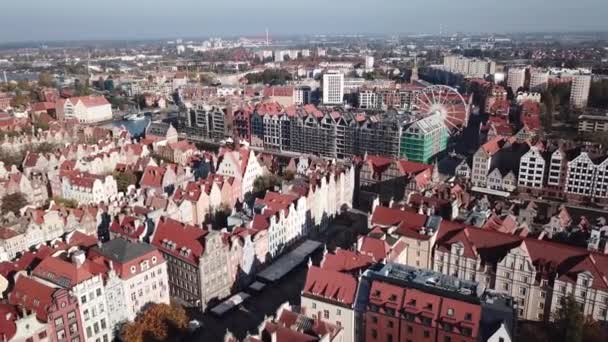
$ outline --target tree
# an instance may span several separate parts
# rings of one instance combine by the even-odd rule
[[[30,103],[30,97],[27,95],[21,93],[21,91],[18,91],[11,101],[11,106],[15,108],[23,107]]]
[[[267,191],[274,188],[276,186],[281,184],[281,179],[275,175],[269,174],[270,175],[259,176],[254,180],[253,191],[257,195],[261,196]]]
[[[544,112],[542,118],[543,125],[545,129],[548,133],[551,129],[553,124],[553,115],[555,111],[555,105],[553,95],[547,91],[543,93],[542,98],[544,105]]]
[[[283,178],[284,180],[289,181],[293,180],[295,177],[295,172],[291,170],[286,170],[284,173]]]
[[[53,197],[52,200],[58,205],[64,207],[73,209],[77,208],[79,204],[78,201],[61,197]]]
[[[140,342],[152,340],[155,341],[179,341],[184,337],[188,320],[188,316],[182,307],[165,304],[152,304],[139,315],[134,322],[127,323],[121,330],[121,336],[123,341]]]
[[[7,214],[7,213],[11,212],[17,216],[22,208],[28,204],[28,202],[24,194],[20,192],[15,193],[6,195],[2,198],[2,202],[1,209],[3,215]]]
[[[89,85],[89,80],[87,79],[84,83],[79,81],[75,82],[75,95],[78,96],[87,96],[91,94],[91,91]]]
[[[589,100],[589,106],[597,108],[608,108],[608,80],[602,80],[597,82],[593,82],[590,87]]]
[[[552,334],[556,341],[558,340],[566,342],[583,342],[583,333],[585,318],[583,314],[579,303],[577,302],[575,297],[572,294],[566,297],[563,297],[563,301],[554,316],[554,329],[552,330]]]
[[[43,72],[39,74],[38,81],[38,85],[42,87],[52,87],[53,85],[53,78],[51,74],[47,72]]]
[[[129,171],[124,171],[126,172],[114,172],[113,176],[116,180],[117,184],[117,188],[119,192],[121,192],[125,193],[130,185],[134,185],[138,182],[137,176],[133,173]]]

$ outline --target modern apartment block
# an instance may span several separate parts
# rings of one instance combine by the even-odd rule
[[[606,132],[608,132],[608,115],[585,115],[587,114],[578,116],[578,132],[581,133]]]
[[[572,77],[572,84],[570,98],[570,106],[577,109],[581,109],[586,107],[588,102],[589,95],[591,82],[591,75],[577,75]]]
[[[526,68],[521,68],[516,67],[512,68],[509,68],[507,75],[507,87],[510,87],[513,92],[515,93],[521,88],[525,87],[526,73]]]
[[[339,105],[343,104],[344,92],[344,74],[336,71],[330,71],[323,75],[323,104],[330,105]]]
[[[204,102],[195,102],[186,114],[185,118],[181,119],[180,131],[184,132],[190,136],[211,140],[221,140],[233,133],[231,132],[227,132],[226,128],[228,121],[227,109],[210,105]]]
[[[496,73],[496,63],[491,60],[484,60],[473,58],[469,58],[459,55],[445,55],[443,64],[447,71],[464,75],[466,77],[471,77],[482,78],[487,75]]]
[[[396,89],[363,89],[358,92],[358,104],[359,108],[369,110],[385,110],[389,108],[394,108],[404,110],[410,110],[412,107],[413,100],[416,99],[417,95],[422,87],[414,86]]]
[[[443,151],[447,148],[448,136],[448,131],[439,113],[414,122],[406,128],[401,136],[400,149],[400,155],[408,158],[408,160],[423,163],[429,163],[439,153]]]
[[[549,80],[549,71],[541,69],[530,69],[530,83],[529,87],[530,91],[535,92],[541,92],[547,89],[548,84]]]

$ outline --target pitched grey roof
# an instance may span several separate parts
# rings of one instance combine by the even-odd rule
[[[121,263],[125,263],[156,250],[156,248],[148,244],[139,242],[137,243],[130,242],[122,238],[116,238],[105,243],[100,247],[95,247],[94,250],[112,260]]]

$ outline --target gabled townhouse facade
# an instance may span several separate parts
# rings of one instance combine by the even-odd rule
[[[100,258],[107,262],[109,270],[107,276],[105,287],[105,293],[107,304],[109,326],[116,327],[127,321],[133,321],[141,310],[150,303],[170,304],[167,264],[161,253],[151,245],[139,242],[130,242],[121,238],[116,238],[92,249],[88,256],[89,260]]]
[[[221,232],[204,230],[199,226],[189,225],[167,218],[161,217],[156,226],[152,239],[152,244],[160,250],[167,261],[167,266],[170,294],[174,298],[188,306],[197,307],[204,311],[208,308],[210,302],[220,300],[230,295],[232,287],[231,276],[229,270],[229,246],[225,243]]]
[[[87,173],[76,172],[62,178],[62,197],[68,199],[75,200],[79,203],[88,204],[109,203],[110,200],[118,194],[117,183],[113,176],[109,175],[104,177],[102,176],[98,176]]]
[[[263,169],[253,151],[245,148],[240,148],[239,150],[233,151],[226,151],[220,152],[220,159],[219,159],[216,173],[228,177],[234,177],[241,187],[241,201],[245,196],[245,194],[252,192],[255,179],[263,175]]]

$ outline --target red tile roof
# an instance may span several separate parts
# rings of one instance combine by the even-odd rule
[[[86,262],[82,265],[78,266],[71,262],[64,260],[59,257],[50,256],[42,260],[40,264],[32,271],[34,275],[66,288],[70,288],[80,283],[93,277],[94,276],[91,272]]]
[[[165,217],[161,217],[154,232],[153,238],[151,243],[161,251],[183,260],[191,264],[198,266],[198,261],[200,257],[204,252],[204,238],[209,232],[198,226],[190,225]],[[188,254],[182,253],[182,250],[191,250]],[[170,243],[175,243],[174,247],[170,247]]]
[[[359,253],[371,256],[376,262],[380,262],[384,260],[388,255],[390,251],[390,247],[386,241],[366,236],[361,236],[359,243]]]
[[[353,305],[357,288],[357,280],[352,276],[348,274],[315,266],[311,266],[308,271],[305,285],[302,293],[327,299],[336,302],[347,305]]]
[[[47,322],[48,316],[47,310],[48,310],[52,303],[52,297],[56,289],[45,285],[25,275],[21,275],[17,277],[13,290],[8,294],[8,300],[10,304],[21,306],[31,311],[35,312],[37,317],[40,321]]]
[[[16,308],[14,305],[4,304],[0,304],[0,337],[5,341],[9,341],[15,336],[17,329],[15,321],[19,318],[18,313]]]
[[[334,253],[329,253],[325,255],[321,265],[323,269],[331,270],[341,272],[350,272],[365,269],[374,263],[374,260],[372,256],[358,253],[353,251],[341,249],[337,249]]]
[[[161,188],[162,186],[163,178],[167,170],[165,167],[155,166],[147,166],[144,172],[140,182],[140,186],[144,187],[153,188]]]

